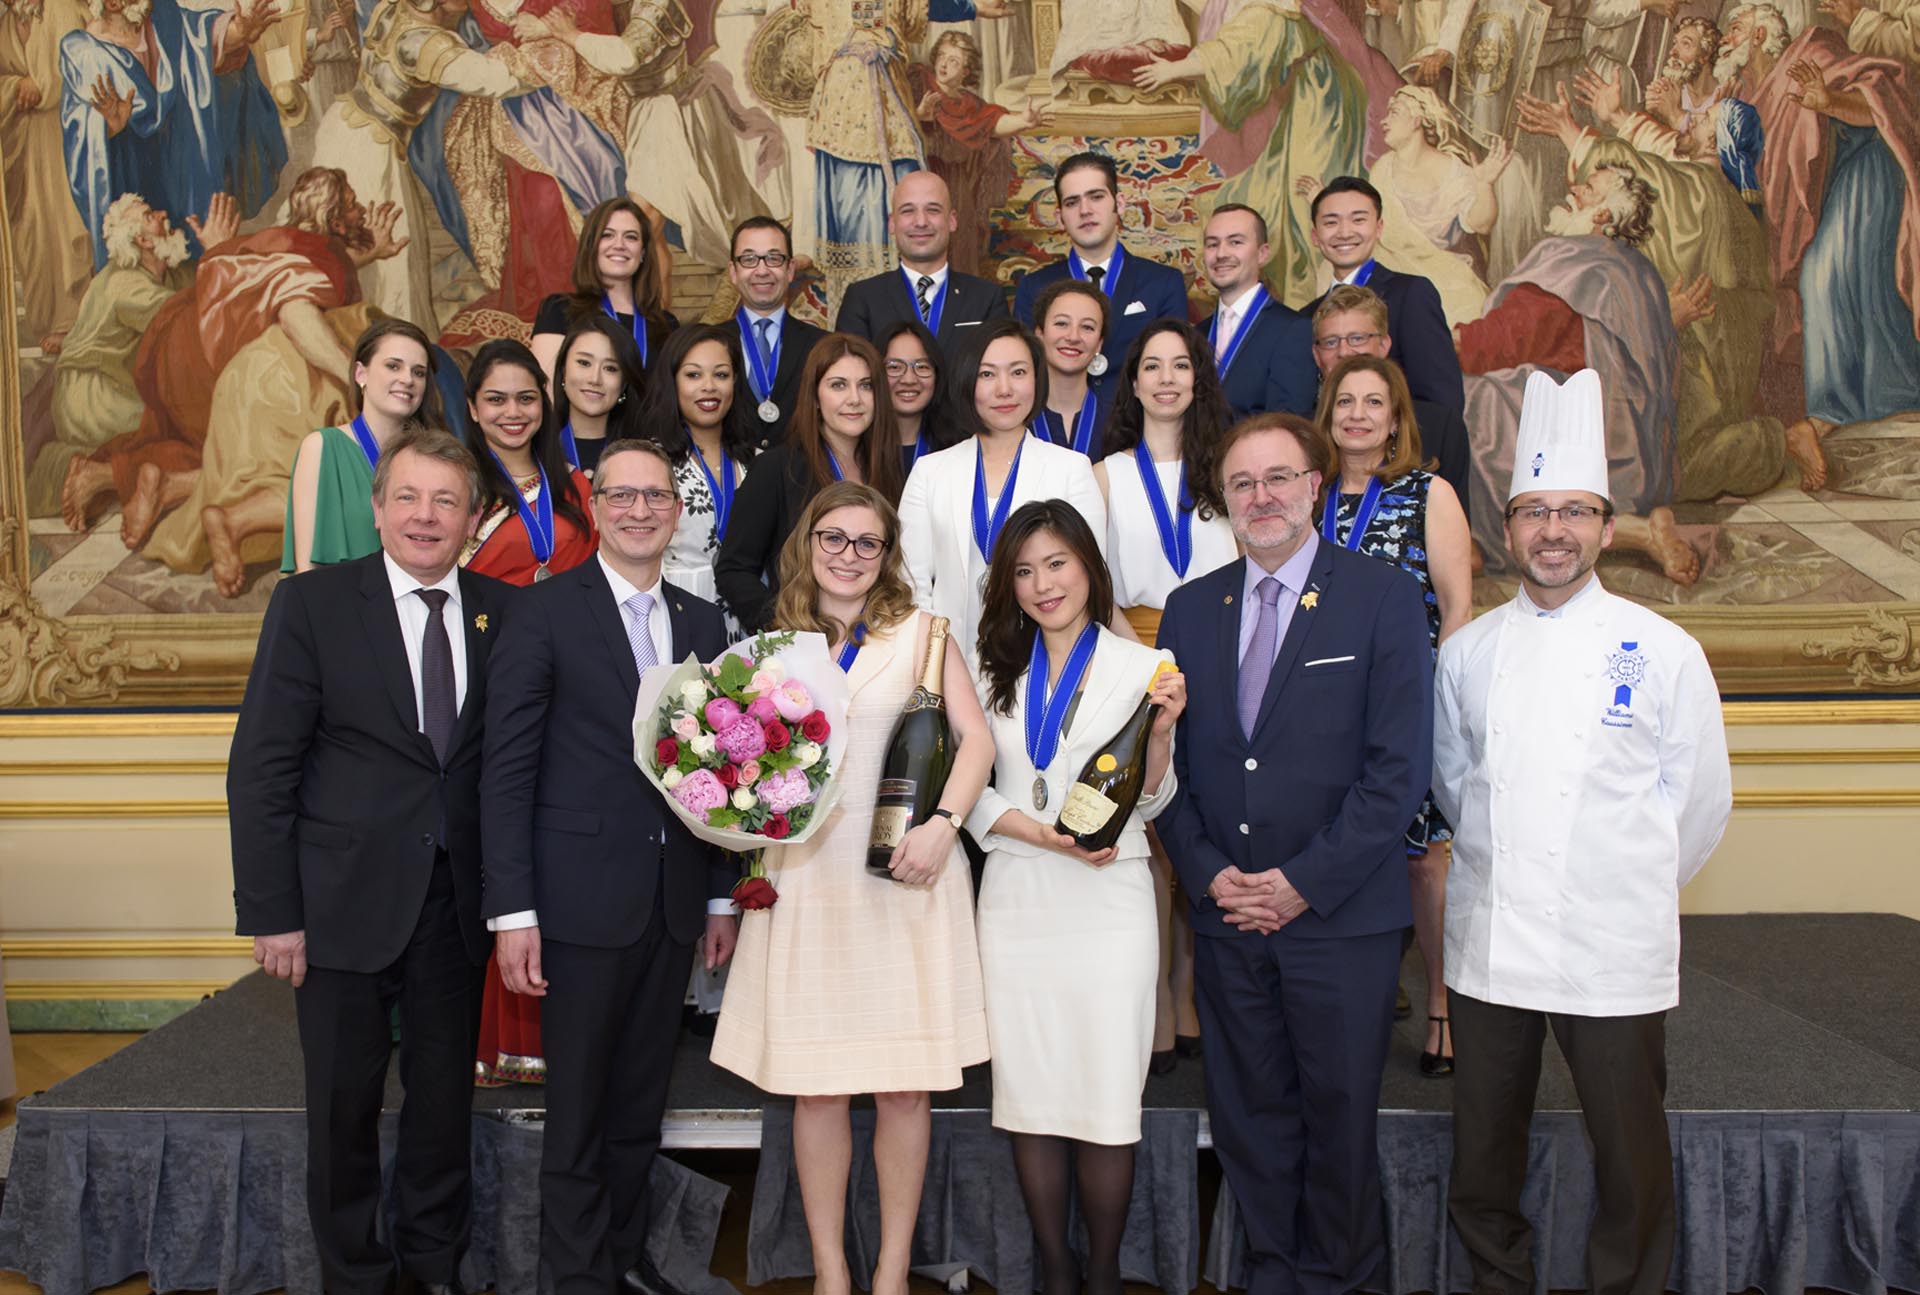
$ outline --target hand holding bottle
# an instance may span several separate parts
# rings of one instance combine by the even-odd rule
[[[1148,704],[1158,708],[1152,727],[1152,737],[1159,742],[1169,738],[1186,704],[1186,686],[1183,672],[1167,669],[1156,675],[1148,696]]]
[[[938,877],[949,856],[957,835],[957,828],[945,817],[935,817],[907,831],[893,852],[888,867],[895,882],[911,886],[931,885]]]
[[[1010,809],[995,822],[992,829],[995,833],[1063,854],[1095,867],[1103,867],[1114,860],[1118,848],[1110,846],[1097,851],[1087,851],[1076,845],[1074,836],[1056,832],[1050,824],[1043,823],[1024,812]]]

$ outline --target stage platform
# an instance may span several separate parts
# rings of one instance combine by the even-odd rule
[[[1692,917],[1683,922],[1682,1004],[1668,1022],[1670,1094],[1682,1237],[1669,1285],[1685,1292],[1920,1289],[1920,922],[1883,915]],[[21,1271],[53,1295],[72,1295],[148,1271],[156,1290],[209,1289],[243,1295],[284,1286],[300,1295],[318,1291],[304,1216],[302,1090],[291,990],[256,973],[106,1060],[20,1105],[16,1147],[0,1219],[0,1265]],[[1230,1196],[1199,1200],[1196,1155],[1209,1144],[1200,1062],[1151,1081],[1126,1253],[1129,1276],[1174,1291],[1239,1277],[1241,1240]],[[978,1067],[959,1090],[937,1095],[934,1146],[915,1262],[927,1273],[956,1279],[965,1272],[1001,1290],[1030,1290],[1032,1257],[1005,1139],[990,1128],[988,1067]],[[1382,1093],[1381,1144],[1390,1251],[1373,1285],[1388,1292],[1466,1289],[1467,1266],[1445,1223],[1450,1084],[1417,1073],[1425,1020],[1417,960],[1409,958],[1407,984],[1417,1012],[1398,1026]],[[761,1148],[748,1250],[750,1282],[805,1274],[809,1260],[791,1163],[791,1109],[707,1063],[704,1039],[677,1040],[667,1148]],[[509,1295],[535,1295],[536,1182],[543,1089],[516,1086],[475,1092],[477,1230],[468,1275]],[[1552,1289],[1581,1288],[1592,1175],[1569,1078],[1550,1044],[1535,1124],[1528,1208],[1539,1229],[1541,1270]],[[720,1294],[728,1284],[704,1277],[726,1191],[674,1162],[656,1171],[655,1259],[690,1292]],[[872,1168],[854,1182],[850,1243],[856,1262],[872,1259]],[[861,1154],[871,1142],[871,1112],[855,1112]]]

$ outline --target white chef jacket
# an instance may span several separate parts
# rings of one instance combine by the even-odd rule
[[[1606,592],[1596,576],[1562,608],[1545,614],[1522,594],[1455,633],[1441,648],[1436,673],[1434,797],[1455,830],[1446,899],[1446,984],[1481,1001],[1535,1010],[1587,1016],[1626,1016],[1669,1010],[1678,1002],[1678,890],[1698,871],[1723,834],[1731,809],[1731,775],[1717,687],[1701,647],[1685,631],[1652,611]]]

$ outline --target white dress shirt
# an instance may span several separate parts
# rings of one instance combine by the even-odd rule
[[[912,269],[902,264],[899,271],[905,278],[909,293],[917,305],[919,300],[918,280],[923,276],[932,280],[932,286],[927,289],[927,299],[930,305],[939,295],[949,276],[951,265],[945,264],[933,271],[921,271]]]
[[[1538,1011],[1597,1017],[1650,1014],[1678,1003],[1679,889],[1699,870],[1723,834],[1731,809],[1731,776],[1717,687],[1701,647],[1684,630],[1647,608],[1612,595],[1594,577],[1562,607],[1544,611],[1523,595],[1461,628],[1441,646],[1436,677],[1433,796],[1456,830],[1445,898],[1446,984],[1481,1001]]]
[[[457,568],[450,570],[433,585],[425,585],[401,568],[392,557],[383,552],[383,559],[395,602],[416,702],[416,719],[424,733],[424,704],[422,675],[423,637],[430,615],[426,601],[415,593],[422,588],[441,589],[449,594],[442,614],[452,654],[456,712],[463,706],[467,682],[466,636]]]

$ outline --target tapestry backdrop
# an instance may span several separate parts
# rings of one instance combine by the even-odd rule
[[[0,706],[231,702],[277,572],[288,467],[305,432],[344,419],[351,339],[381,313],[417,321],[458,359],[490,335],[527,335],[541,297],[566,286],[583,211],[625,193],[654,214],[672,249],[673,306],[683,319],[731,312],[722,266],[732,223],[758,213],[790,222],[803,267],[797,311],[827,323],[847,282],[888,266],[882,176],[924,164],[948,178],[961,221],[953,261],[1006,284],[1064,251],[1049,182],[1059,159],[1095,147],[1119,161],[1127,246],[1187,272],[1196,318],[1213,309],[1195,254],[1201,223],[1217,203],[1249,203],[1273,228],[1269,285],[1300,307],[1327,285],[1307,236],[1308,199],[1322,177],[1365,173],[1385,196],[1384,264],[1434,280],[1459,341],[1476,462],[1475,537],[1495,551],[1520,390],[1531,367],[1598,367],[1609,389],[1608,433],[1622,527],[1601,571],[1612,588],[1665,610],[1704,638],[1729,693],[1915,691],[1920,666],[1920,0],[1782,0],[1717,7],[1712,0],[235,0],[0,0],[0,129],[8,299],[0,339]],[[1511,592],[1496,576],[1475,589],[1482,606]]]

